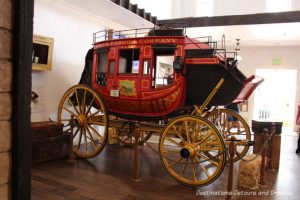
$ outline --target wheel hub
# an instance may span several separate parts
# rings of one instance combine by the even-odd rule
[[[86,121],[87,121],[85,116],[81,114],[75,119],[75,124],[80,127],[84,127],[86,123]]]
[[[182,158],[186,158],[193,157],[195,154],[195,149],[194,151],[193,147],[189,146],[186,146],[180,150],[180,154]]]

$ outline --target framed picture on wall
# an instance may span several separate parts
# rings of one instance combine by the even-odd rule
[[[35,70],[43,70],[41,71],[51,70],[52,66],[53,47],[54,43],[54,39],[52,38],[42,36],[33,34],[33,43],[32,62],[32,69]]]

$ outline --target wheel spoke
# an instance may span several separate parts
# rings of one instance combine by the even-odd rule
[[[199,161],[199,165],[204,172],[208,178],[212,178],[211,177],[208,172],[207,170],[200,161],[197,157],[195,157],[197,161],[198,163]]]
[[[177,154],[181,153],[177,150],[166,150],[162,151],[162,154]]]
[[[88,118],[88,119],[96,115],[102,111],[99,110],[94,113],[86,117]]]
[[[101,136],[101,134],[91,126],[89,124],[88,127],[89,128],[95,133],[99,136],[99,139],[103,140],[103,136]]]
[[[94,95],[91,101],[85,114],[87,116],[89,113],[94,101]]]
[[[190,138],[189,129],[187,120],[184,121],[186,134],[187,136],[187,140],[189,144],[191,143]]]
[[[82,136],[82,130],[80,130],[80,134],[78,142],[77,151],[78,152],[80,148],[81,144]]]
[[[228,120],[229,116],[226,114],[224,114],[224,118],[223,129],[223,134],[227,134],[226,133],[226,127],[228,127]],[[227,130],[228,132],[229,130],[230,129]]]
[[[208,178],[212,178],[211,177],[208,172],[206,168],[204,167],[202,163],[199,163],[199,165],[204,172]]]
[[[73,137],[74,139],[79,131],[79,129],[77,129],[73,135]]]
[[[72,101],[71,101],[69,97],[68,97],[67,101],[70,103],[75,110],[78,115],[79,115],[79,111],[78,110],[74,105]]]
[[[64,105],[63,109],[64,109],[72,115],[77,116],[77,115],[66,107]]]
[[[96,149],[96,145],[93,137],[88,127],[87,126],[87,131],[91,138],[89,139],[93,142],[92,143],[95,151]]]
[[[172,162],[174,163],[170,164],[169,164],[168,168],[172,168],[177,164],[184,158],[181,157],[177,160]]]
[[[209,162],[216,166],[216,167],[220,167],[220,164],[205,156],[200,154],[197,152],[196,153],[197,159],[198,159],[197,162],[201,162],[200,161],[198,158],[202,158],[203,160],[207,160],[207,162]]]
[[[177,130],[175,126],[175,125],[172,127],[174,131],[182,141],[186,141],[185,140],[182,136]]]
[[[193,179],[195,181],[197,181],[196,171],[195,168],[195,164],[193,159],[191,159],[192,163]]]
[[[200,125],[199,127],[199,123],[196,123],[195,126],[193,134],[193,136],[191,139],[193,140],[191,141],[193,145],[194,144],[197,138],[199,131],[201,127]]]
[[[85,113],[85,108],[86,94],[86,90],[84,90],[84,92],[82,104],[82,113]]]
[[[200,145],[200,144],[204,142],[208,139],[214,134],[212,132],[208,134],[205,138],[194,144],[195,147]]]
[[[82,112],[79,100],[77,92],[77,88],[75,91],[76,101],[77,99],[77,104],[79,108],[79,112],[82,113]]]
[[[181,147],[181,145],[172,139],[168,137],[165,138],[165,139],[177,146]]]
[[[186,160],[186,161],[179,174],[179,177],[182,177],[186,169],[189,159],[188,157]]]

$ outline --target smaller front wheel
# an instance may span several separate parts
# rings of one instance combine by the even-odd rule
[[[159,145],[160,158],[165,169],[176,179],[184,184],[191,186],[204,186],[210,184],[218,178],[224,169],[226,158],[225,144],[220,134],[213,124],[206,119],[195,116],[188,115],[176,118],[169,122],[164,129],[160,138]],[[207,151],[217,159],[212,159],[206,156]]]

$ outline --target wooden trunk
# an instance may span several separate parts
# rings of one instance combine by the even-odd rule
[[[63,134],[63,129],[62,125],[60,125],[54,122],[35,122],[31,124],[32,145],[31,149],[32,151],[31,156],[32,154],[32,164],[34,164],[52,160],[64,158],[68,157],[69,145],[69,134]]]

